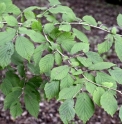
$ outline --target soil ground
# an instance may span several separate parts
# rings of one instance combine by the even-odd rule
[[[71,7],[77,15],[77,16],[81,18],[85,15],[91,15],[98,21],[100,21],[107,26],[111,28],[112,25],[117,26],[116,19],[117,15],[120,13],[122,13],[122,6],[112,5],[108,4],[103,0],[62,0],[61,2],[65,5],[67,5]],[[40,113],[38,117],[38,119],[36,119],[30,116],[26,110],[23,112],[22,116],[18,118],[15,120],[13,120],[9,113],[9,111],[5,111],[3,110],[3,106],[4,96],[0,93],[1,94],[0,99],[0,124],[62,124],[62,123],[59,117],[58,110],[60,103],[59,103],[54,100],[49,101],[51,102],[43,101],[40,104]],[[96,107],[96,110],[93,117],[91,118],[87,124],[122,124],[118,116],[118,111],[113,117],[113,118],[110,116],[100,108]],[[105,37],[106,33],[100,30],[93,29],[92,32],[87,31],[86,33],[90,40],[92,48],[92,50],[96,51],[96,45],[104,40],[104,35]],[[48,6],[47,0],[13,0],[14,3],[18,6],[22,8],[33,5],[44,6]],[[122,63],[117,59],[115,54],[111,51],[110,52],[107,56],[107,59],[110,59],[108,60],[118,64],[121,68],[122,67]],[[76,117],[75,117],[74,124],[84,124]],[[122,104],[122,96],[118,95],[117,100],[118,98],[118,103],[119,105]],[[76,27],[80,30],[83,30],[82,27]],[[119,28],[119,33],[122,34],[122,30],[120,29]],[[122,87],[119,86],[119,89],[122,90]]]

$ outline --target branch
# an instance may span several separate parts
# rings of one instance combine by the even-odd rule
[[[54,25],[66,24],[75,25],[80,25],[89,26],[97,29],[102,30],[108,33],[111,33],[109,30],[101,28],[101,26],[98,27],[90,24],[87,24],[83,22],[74,22],[70,23],[66,22],[61,22],[63,23],[55,23]],[[122,36],[122,35],[118,34],[120,36]]]

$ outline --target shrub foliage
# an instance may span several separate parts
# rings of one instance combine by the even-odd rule
[[[4,109],[10,109],[11,115],[15,118],[21,115],[23,111],[21,104],[21,99],[24,98],[25,107],[32,116],[37,117],[39,112],[39,103],[41,100],[40,95],[43,90],[45,95],[48,100],[55,98],[62,103],[59,109],[60,117],[64,124],[68,124],[74,117],[76,115],[85,123],[93,116],[95,109],[95,104],[103,108],[106,112],[112,116],[114,115],[118,108],[116,97],[117,93],[120,93],[122,95],[121,91],[117,90],[117,84],[122,84],[122,69],[116,66],[117,64],[107,61],[101,57],[105,54],[114,46],[116,55],[117,55],[121,62],[122,60],[122,36],[119,34],[117,34],[117,30],[114,26],[111,30],[103,25],[101,22],[97,22],[92,16],[88,15],[84,16],[82,19],[78,18],[70,8],[62,5],[58,0],[49,0],[50,6],[46,7],[31,6],[21,11],[18,7],[13,4],[11,0],[0,0],[0,26],[1,30],[0,35],[0,69],[6,73],[2,75],[2,82],[0,86],[1,91],[5,96],[4,105]],[[74,25],[78,25],[81,26],[87,30],[94,28],[105,31],[107,34],[104,41],[97,45],[97,52],[91,51],[90,46],[89,38],[81,31],[75,28],[74,29]],[[119,14],[117,18],[118,26],[122,27],[122,14]],[[122,121],[122,107],[120,107],[119,112],[119,116]]]

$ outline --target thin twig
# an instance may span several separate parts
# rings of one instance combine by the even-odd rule
[[[101,28],[101,26],[98,27],[90,24],[87,24],[83,22],[74,22],[70,23],[66,22],[61,22],[63,23],[55,23],[54,25],[66,24],[75,25],[80,25],[89,26],[97,29],[102,30],[108,33],[110,33],[112,32],[106,29]],[[120,36],[122,36],[122,35],[118,34]]]

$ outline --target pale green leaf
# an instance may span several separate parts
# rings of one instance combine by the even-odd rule
[[[35,14],[31,11],[25,11],[24,14],[25,18],[28,19],[35,19]]]
[[[34,46],[27,38],[20,36],[18,36],[16,40],[15,47],[18,54],[29,61],[30,61],[31,58],[33,53],[34,53]]]
[[[110,62],[100,62],[95,64],[94,64],[89,67],[90,70],[102,70],[110,68],[113,66],[114,66],[116,65]]]
[[[50,34],[51,31],[55,28],[54,25],[55,24],[49,23],[48,23],[44,25],[44,31],[46,34]]]
[[[94,111],[94,106],[93,102],[90,98],[86,93],[82,93],[78,95],[80,96],[77,97],[76,105],[75,106],[75,110],[78,117],[85,123],[93,116],[95,109]]]
[[[39,63],[40,71],[42,73],[48,72],[51,71],[52,68],[54,64],[54,56],[51,54],[49,54],[47,55],[42,58],[41,59]]]
[[[13,16],[7,15],[9,16],[4,16],[5,21],[6,21],[9,26],[17,26],[18,24],[17,19]]]
[[[96,83],[101,84],[104,82],[109,82],[113,83],[113,84],[112,88],[116,89],[117,87],[116,83],[113,78],[114,77],[112,77],[109,75],[103,72],[97,72],[97,75],[95,79],[96,81]]]
[[[39,62],[41,58],[43,51],[48,49],[48,44],[43,44],[39,46],[34,50],[34,52],[33,57],[35,65],[37,65]]]
[[[3,3],[0,3],[0,14],[4,13],[4,12],[6,9],[6,5],[3,1]]]
[[[51,72],[51,79],[54,80],[60,80],[67,76],[67,75],[69,71],[69,67],[66,65],[62,66],[61,66],[53,68]]]
[[[74,28],[73,27],[73,31],[76,37],[80,40],[86,43],[90,42],[89,41],[86,35],[82,32]]]
[[[54,56],[55,56],[55,61],[57,65],[61,65],[62,61],[62,57],[57,51]]]
[[[94,90],[93,97],[93,101],[99,106],[101,106],[100,101],[102,95],[104,94],[105,90],[103,88],[99,87],[98,87]]]
[[[25,34],[29,36],[31,40],[32,39],[34,42],[41,43],[46,41],[46,40],[44,36],[40,33],[33,30],[30,30],[26,28],[20,27],[19,30],[20,35],[21,34]]]
[[[0,47],[0,66],[4,67],[3,68],[7,66],[11,63],[11,57],[14,52],[14,46],[12,42],[9,42],[1,46]]]
[[[59,4],[60,4],[59,0],[47,0],[49,1],[51,6],[53,6]]]
[[[122,69],[118,68],[114,68],[114,70],[109,70],[109,72],[113,78],[114,79],[120,84],[122,84],[122,77],[121,79],[122,75]]]
[[[122,26],[122,14],[119,14],[117,17],[117,23],[121,28]]]
[[[86,23],[87,23],[94,26],[97,26],[97,22],[96,21],[92,16],[87,15],[82,18]]]
[[[71,29],[71,25],[70,24],[66,24],[64,25],[60,25],[59,28],[60,31],[64,31],[69,32]]]
[[[111,88],[113,85],[113,83],[111,82],[102,82],[102,85],[108,88]]]
[[[87,57],[94,63],[103,62],[103,60],[98,53],[90,51],[86,53]]]
[[[80,51],[86,52],[85,53],[89,51],[89,44],[87,43],[74,43],[76,44],[72,47],[71,52],[71,54],[74,54]]]
[[[59,97],[58,100],[65,99],[74,98],[80,91],[82,87],[82,86],[83,85],[79,84],[75,86],[71,86],[67,88],[63,88],[59,93]]]
[[[59,90],[59,81],[53,81],[50,83],[46,83],[44,90],[45,90],[46,97],[49,99],[51,99],[57,96],[58,96]]]
[[[65,101],[64,100],[63,105],[62,103],[59,109],[60,116],[62,121],[63,121],[64,124],[69,124],[67,123],[73,119],[75,115],[75,111],[73,107],[74,107],[74,103],[73,99],[69,99]]]
[[[74,81],[70,74],[67,74],[67,76],[61,80],[60,85],[60,87],[61,89],[72,86]]]
[[[105,92],[101,97],[100,104],[101,102],[102,107],[106,112],[112,116],[113,116],[113,115],[117,110],[117,106],[118,108],[117,103],[117,102],[113,95],[109,92]]]
[[[8,30],[4,32],[0,32],[0,46],[8,42],[12,41],[13,37],[14,38],[16,30],[11,28],[8,29]]]
[[[121,105],[119,112],[119,117],[122,123],[122,107]]]
[[[88,58],[82,57],[77,57],[78,60],[83,66],[88,67],[92,65],[92,61]]]
[[[92,96],[94,92],[97,87],[96,85],[89,82],[85,82],[86,89]]]
[[[14,15],[18,15],[22,12],[20,10],[16,5],[12,4],[7,4],[6,8],[5,13],[11,13],[9,14],[13,13]]]
[[[116,35],[115,38],[115,51],[119,59],[122,61],[122,53],[121,55],[122,51],[122,37],[121,37],[118,35]]]
[[[111,47],[113,42],[107,40],[99,44],[98,45],[98,52],[101,54],[107,52],[108,52],[108,51]]]

